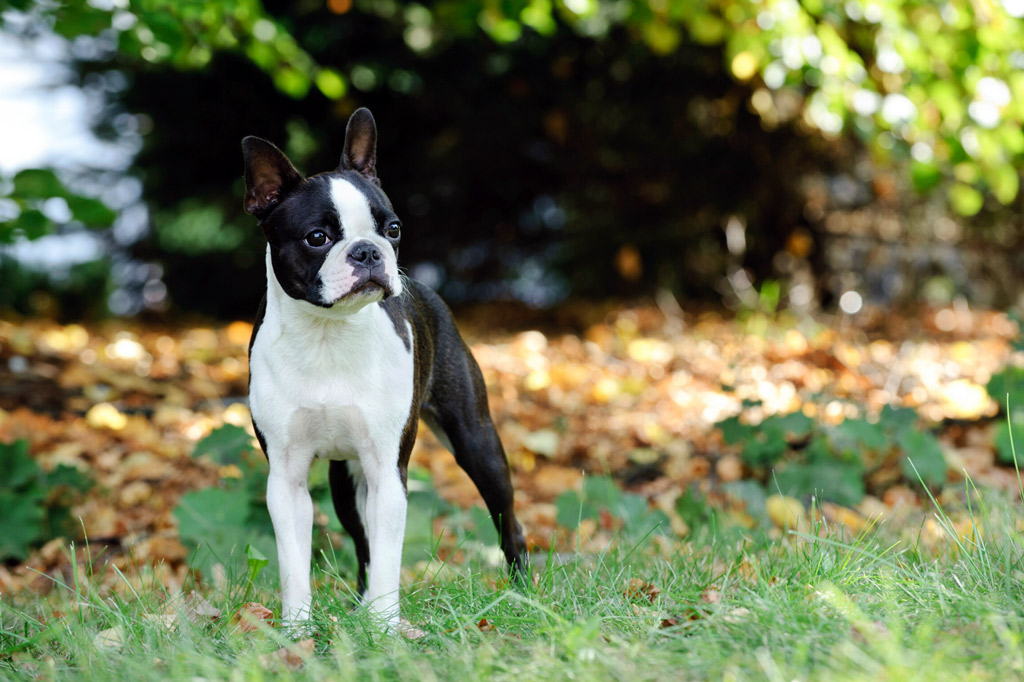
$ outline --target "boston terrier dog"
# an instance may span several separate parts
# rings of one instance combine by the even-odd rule
[[[275,532],[280,567],[284,621],[297,624],[311,617],[310,571],[313,506],[306,484],[313,458],[328,458],[332,498],[339,519],[354,541],[363,601],[392,631],[399,626],[399,580],[407,504],[407,467],[421,418],[440,439],[478,487],[498,530],[502,549],[514,575],[521,577],[528,571],[524,536],[515,516],[509,464],[489,413],[484,381],[445,304],[428,287],[402,276],[396,263],[403,226],[376,175],[376,124],[369,110],[359,108],[348,121],[343,153],[338,169],[304,178],[275,145],[251,135],[242,141],[245,166],[245,211],[257,218],[266,238],[267,293],[259,310],[250,343],[250,406],[256,434],[269,462],[267,501]]]

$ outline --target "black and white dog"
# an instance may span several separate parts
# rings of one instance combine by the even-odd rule
[[[525,542],[513,509],[513,492],[505,453],[490,417],[482,374],[459,334],[447,306],[427,287],[401,276],[396,260],[403,227],[376,176],[376,125],[368,109],[358,109],[350,118],[339,169],[304,178],[278,148],[264,140],[249,136],[242,141],[245,164],[245,211],[256,217],[267,239],[267,291],[250,341],[250,403],[255,430],[270,464],[267,501],[275,532],[281,573],[283,618],[292,623],[309,619],[311,603],[310,571],[313,506],[307,486],[308,470],[315,457],[330,459],[329,476],[335,510],[355,544],[363,602],[392,629],[399,625],[399,582],[406,509],[407,466],[421,417],[453,454],[477,486],[499,531],[501,547],[513,572],[523,576],[528,569]]]

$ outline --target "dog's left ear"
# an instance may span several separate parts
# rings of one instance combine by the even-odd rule
[[[365,108],[360,108],[353,113],[347,124],[345,142],[339,170],[355,170],[379,187],[379,180],[376,174],[376,148],[377,132],[374,119],[370,111]]]
[[[254,136],[247,136],[242,142],[245,170],[246,193],[243,206],[246,212],[261,219],[275,206],[296,186],[304,179],[283,152],[270,142]]]

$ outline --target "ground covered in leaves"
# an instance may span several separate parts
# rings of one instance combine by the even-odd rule
[[[1003,313],[946,309],[904,316],[867,311],[854,318],[793,318],[752,313],[728,319],[714,312],[685,314],[673,305],[576,306],[545,314],[490,305],[458,316],[489,387],[491,408],[514,470],[516,505],[534,552],[602,549],[624,529],[682,540],[717,515],[740,527],[786,528],[819,514],[856,532],[879,519],[907,522],[925,539],[944,535],[925,516],[928,492],[953,507],[952,522],[964,538],[976,530],[973,521],[955,514],[964,504],[964,477],[983,486],[1015,491],[1020,483],[1005,446],[1004,395],[1018,390],[1017,324]],[[78,571],[93,571],[98,590],[113,590],[129,580],[154,580],[176,592],[190,579],[190,564],[207,581],[215,578],[216,561],[196,561],[194,518],[241,494],[253,508],[223,521],[244,527],[258,517],[265,462],[239,452],[251,450],[251,427],[246,402],[248,323],[159,326],[120,321],[83,325],[24,320],[0,325],[0,462],[10,474],[0,481],[0,527],[26,530],[0,543],[0,596],[46,593],[58,580],[69,583]],[[405,556],[412,569],[436,559],[458,561],[466,537],[442,532],[447,520],[480,503],[476,490],[443,448],[423,427],[413,459],[412,493],[429,492],[424,552]],[[326,504],[317,519],[329,546],[346,547]],[[266,518],[260,517],[263,554],[268,553]]]

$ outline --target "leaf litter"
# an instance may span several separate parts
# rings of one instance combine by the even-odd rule
[[[568,491],[583,492],[585,476],[609,476],[664,517],[676,535],[689,534],[694,521],[678,513],[689,490],[741,519],[751,505],[748,493],[737,493],[752,471],[715,424],[744,411],[745,420],[799,412],[832,425],[854,416],[876,416],[887,404],[913,408],[937,434],[952,482],[968,474],[978,483],[1016,489],[1016,473],[996,459],[992,432],[1000,409],[984,388],[1000,369],[1024,359],[1012,346],[1017,326],[1002,312],[977,312],[956,332],[938,332],[931,311],[904,317],[867,312],[855,324],[822,318],[787,321],[767,333],[713,312],[669,316],[653,305],[585,305],[544,315],[492,306],[468,312],[459,320],[488,385],[491,410],[512,465],[517,509],[533,548],[599,548],[621,529],[623,517],[606,508],[571,533],[560,527],[557,498]],[[179,593],[186,583],[188,552],[179,539],[174,509],[182,494],[237,476],[237,466],[191,456],[197,442],[225,423],[253,432],[245,405],[249,324],[165,327],[109,322],[86,326],[27,320],[0,325],[0,443],[26,439],[31,456],[46,473],[64,465],[89,474],[96,483],[70,509],[90,547],[75,547],[79,566],[115,566],[131,583],[154,579]],[[879,462],[871,492],[855,507],[827,504],[819,510],[829,520],[857,530],[879,515],[921,508],[921,496],[891,462]],[[441,444],[423,427],[411,464],[426,470],[439,497],[459,509],[479,505],[478,491]],[[53,584],[46,576],[68,575],[70,554],[48,544],[21,559],[0,564],[0,592],[45,592]],[[801,500],[771,495],[767,499],[769,519],[781,528],[793,528],[809,513]],[[120,590],[124,579],[109,570],[100,575],[100,589]]]

